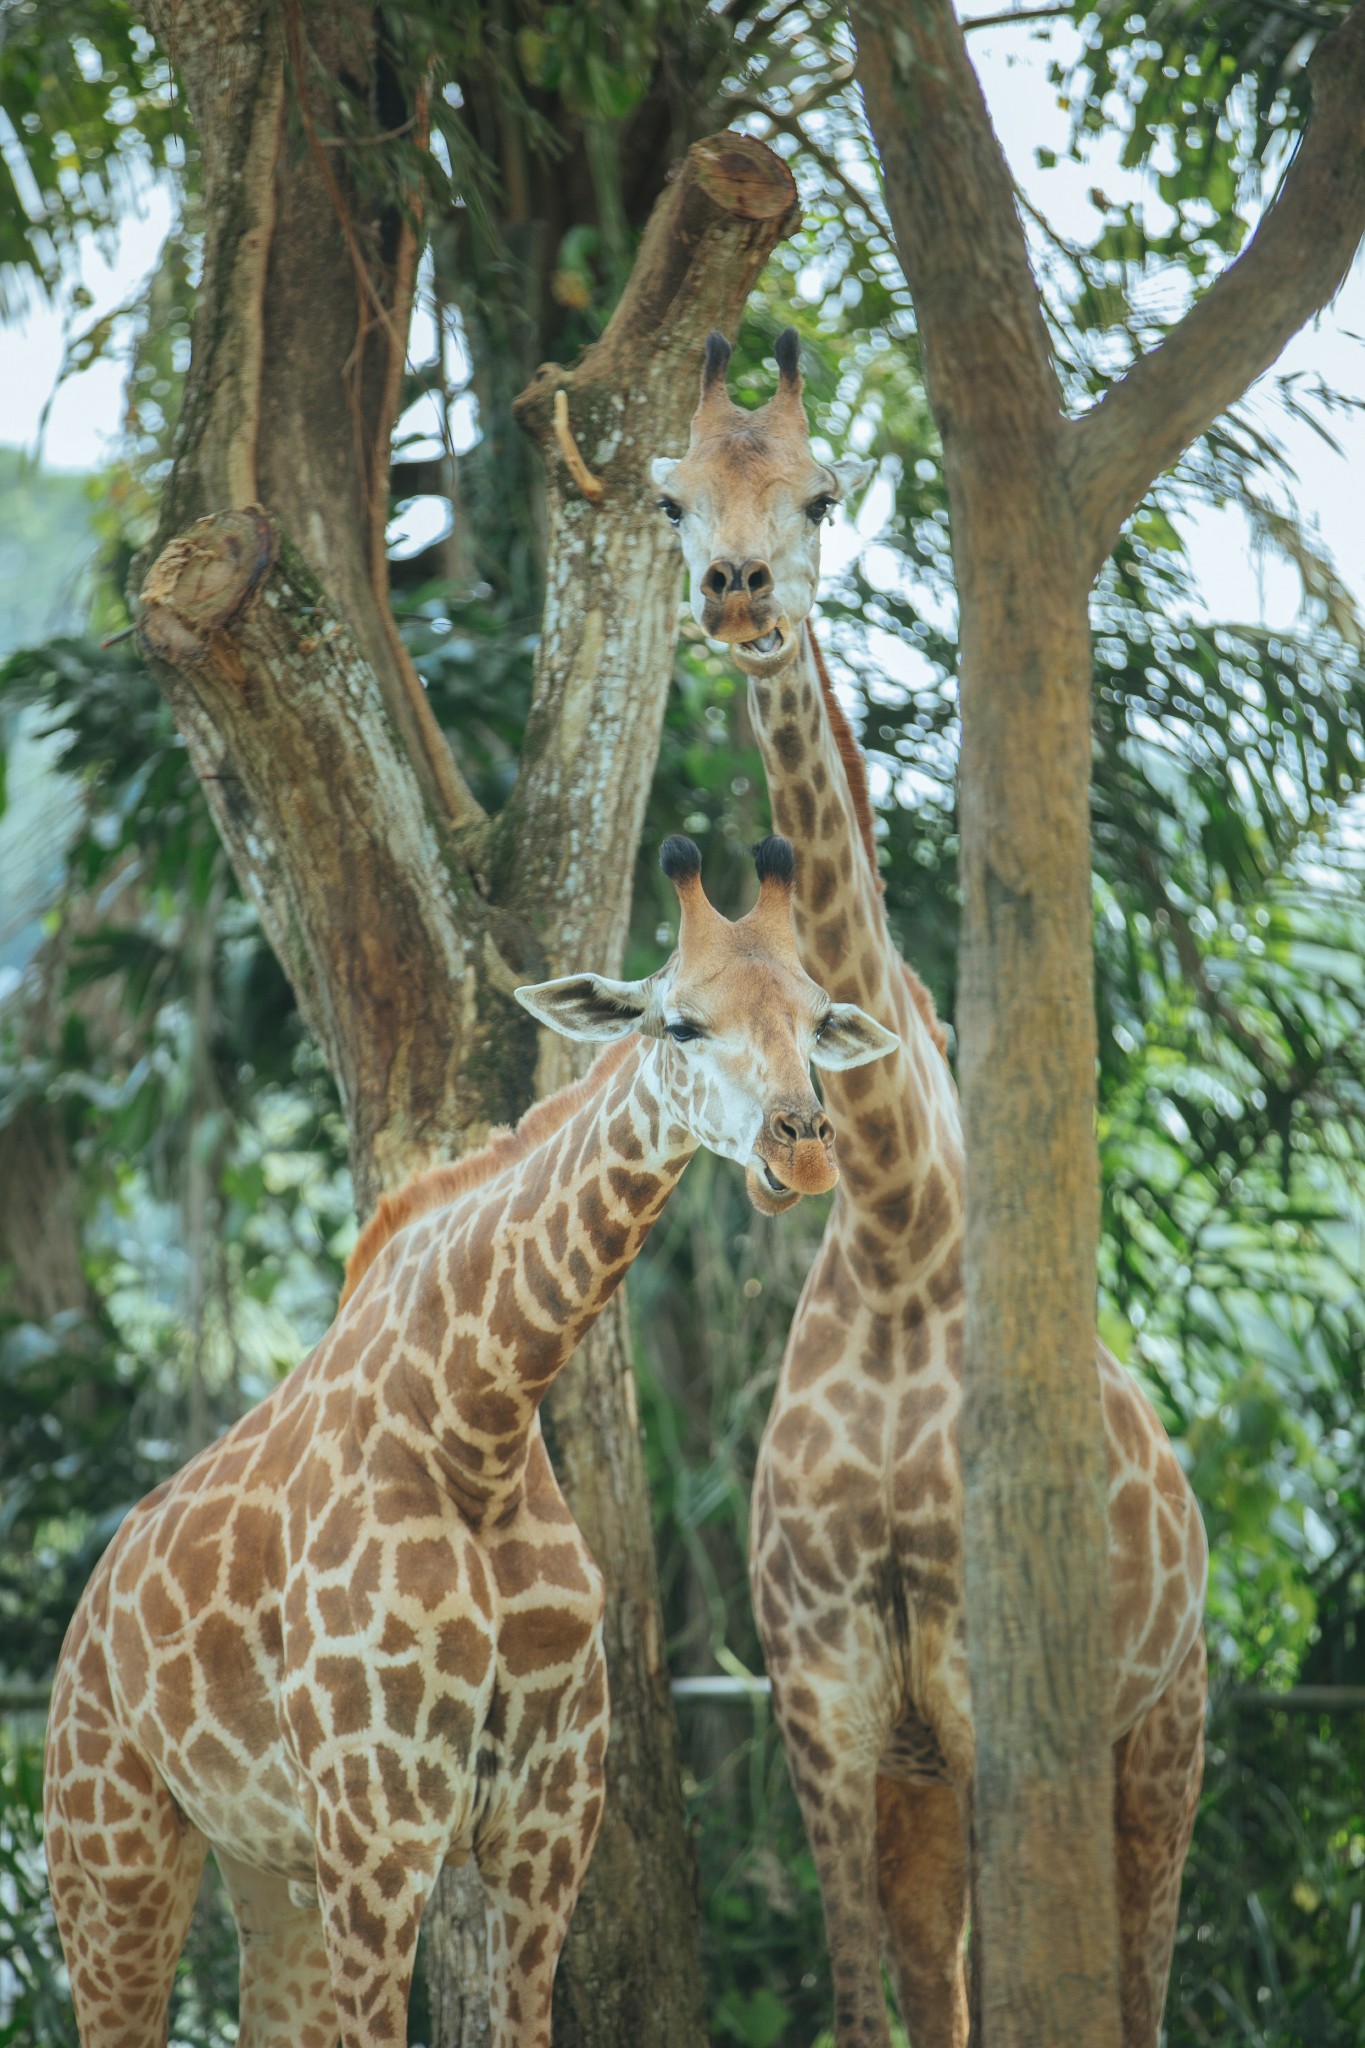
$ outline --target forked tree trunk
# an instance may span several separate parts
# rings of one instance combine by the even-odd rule
[[[157,0],[147,10],[176,60],[203,143],[207,259],[162,550],[143,580],[140,636],[185,735],[225,844],[343,1091],[359,1209],[431,1158],[449,1156],[568,1075],[558,1043],[538,1050],[534,1028],[510,997],[514,984],[582,966],[620,971],[633,866],[673,661],[679,576],[669,534],[650,506],[649,455],[685,438],[705,332],[734,324],[770,250],[796,223],[794,183],[777,158],[747,139],[726,135],[695,145],[651,217],[625,297],[603,337],[572,371],[546,371],[525,396],[522,421],[545,454],[550,494],[549,597],[519,781],[503,814],[489,821],[471,798],[429,714],[389,615],[382,547],[385,472],[411,288],[411,236],[347,178],[343,152],[318,149],[322,106],[299,103],[298,78],[381,69],[373,14],[343,5],[326,16],[253,0],[214,7]],[[606,1634],[613,1706],[606,1819],[557,1987],[557,2041],[599,2048],[672,2048],[704,2040],[693,1864],[685,1836],[624,1306],[603,1318],[557,1387],[547,1431],[570,1504],[608,1579]],[[429,1924],[436,2048],[478,2041],[487,2012],[443,1973],[478,1952],[477,1936],[444,1889]],[[553,391],[563,385],[581,453],[605,487],[592,503],[572,484],[553,431]]]
[[[1274,356],[1345,275],[1365,222],[1365,0],[1314,62],[1315,117],[1275,203],[1247,252],[1084,419],[1067,418],[1007,171],[950,0],[853,0],[859,79],[882,163],[890,217],[915,306],[921,359],[944,449],[961,620],[963,922],[958,1026],[966,1153],[966,1343],[963,1442],[968,1647],[976,1744],[974,1810],[977,2025],[987,2048],[1107,2048],[1119,2039],[1110,1716],[1113,1697],[1104,1448],[1093,1355],[1097,1202],[1089,837],[1090,701],[1089,586],[1147,487]]]
[[[916,8],[916,62],[893,57],[872,7],[859,19],[860,68],[869,115],[885,155],[894,226],[917,305],[928,383],[944,442],[961,621],[963,915],[958,1017],[966,1170],[966,1374],[962,1438],[967,1631],[975,1740],[973,1921],[981,2035],[990,2046],[1119,2048],[1110,1712],[1112,1668],[1104,1450],[1093,1349],[1098,1208],[1093,1119],[1094,1026],[1089,901],[1090,660],[1086,576],[1076,561],[1073,515],[1060,479],[1061,401],[1007,176],[949,8]],[[945,161],[935,144],[947,102],[958,117],[957,153]]]

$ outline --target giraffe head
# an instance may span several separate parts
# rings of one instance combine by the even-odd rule
[[[773,836],[754,849],[761,892],[751,912],[733,923],[714,909],[702,889],[700,849],[688,838],[672,837],[662,846],[661,864],[677,892],[682,912],[677,949],[663,967],[641,981],[621,981],[586,972],[515,990],[518,1000],[541,1022],[571,1038],[602,1042],[636,1033],[657,1042],[653,1065],[666,1109],[697,1143],[744,1166],[750,1200],[764,1214],[776,1214],[835,1185],[834,1129],[811,1085],[809,1066],[848,1069],[895,1049],[899,1039],[853,1004],[834,1003],[800,966],[793,932],[791,894],[796,861],[789,841]]]
[[[660,509],[679,530],[688,573],[691,610],[708,637],[729,644],[740,667],[757,678],[774,675],[793,658],[819,582],[821,525],[845,493],[865,481],[873,466],[856,458],[823,464],[812,456],[803,402],[797,333],[789,327],[774,344],[780,379],[776,395],[758,411],[741,410],[730,398],[725,375],[731,349],[716,332],[708,337],[699,403],[693,418],[688,449],[681,459],[656,458],[651,473],[661,492]]]

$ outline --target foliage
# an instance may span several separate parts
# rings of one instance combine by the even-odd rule
[[[1158,0],[1135,8],[1103,3],[1075,8],[1085,49],[1069,82],[1079,135],[1118,125],[1125,134],[1123,161],[1129,167],[1160,165],[1156,191],[1177,218],[1172,236],[1149,247],[1193,264],[1198,275],[1213,252],[1236,251],[1252,213],[1284,161],[1291,138],[1302,129],[1310,107],[1308,64],[1325,37],[1346,18],[1346,0],[1320,0],[1320,5],[1265,8],[1240,0],[1220,0],[1195,12]]]
[[[148,173],[180,163],[182,134],[169,64],[123,0],[64,0],[60,9],[38,0],[14,0],[0,25],[0,102],[8,127],[7,145],[0,151],[0,315],[11,316],[21,307],[27,281],[54,295],[63,282],[82,233],[110,237]]]
[[[1355,2048],[1365,2026],[1365,1930],[1360,1903],[1365,1865],[1365,1814],[1360,1791],[1365,1778],[1365,1716],[1339,1717],[1248,1711],[1234,1696],[1216,1699],[1209,1734],[1205,1792],[1185,1881],[1168,2008],[1171,2041],[1204,2044],[1237,2040],[1262,2048]]]
[[[20,450],[0,447],[0,657],[51,632],[78,624],[83,612],[78,572],[72,567],[91,551],[88,535],[90,507],[87,479],[69,474],[50,475],[30,466]]]

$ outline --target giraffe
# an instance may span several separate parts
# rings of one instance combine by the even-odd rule
[[[653,462],[661,509],[679,530],[695,619],[747,675],[750,712],[764,758],[774,818],[801,845],[794,899],[798,947],[810,973],[898,1033],[900,1049],[878,1067],[827,1078],[824,1099],[840,1123],[842,1176],[826,1231],[796,1313],[754,1476],[750,1566],[756,1618],[772,1679],[774,1706],[822,1885],[840,2048],[890,2041],[879,1967],[879,1931],[913,2048],[961,2048],[970,2028],[966,1961],[974,1742],[965,1650],[961,1473],[963,1157],[959,1107],[931,997],[897,952],[882,903],[864,761],[834,694],[811,628],[822,520],[871,465],[814,460],[808,440],[795,331],[777,339],[778,391],[759,411],[736,408],[726,388],[727,342],[712,335],[686,454]],[[1103,1345],[1096,1349],[1106,1441],[1116,1683],[1112,1714],[1122,2019],[1126,2048],[1156,2048],[1184,1865],[1202,1771],[1206,1539],[1194,1499],[1155,1411]]]
[[[678,949],[654,976],[630,983],[585,972],[516,991],[537,1020],[605,1048],[586,1076],[457,1164],[429,1171],[383,1202],[355,1245],[337,1318],[321,1344],[264,1401],[129,1514],[83,1594],[63,1647],[50,1711],[45,1797],[49,1875],[84,2048],[146,2048],[165,2040],[171,1985],[208,1848],[221,1866],[240,1936],[242,2048],[371,2048],[402,2042],[419,1921],[441,1867],[474,1856],[487,1899],[494,2048],[545,2048],[556,1962],[599,1825],[608,1719],[600,1575],[555,1483],[539,1427],[540,1400],[629,1267],[693,1152],[702,1144],[742,1164],[756,1205],[774,1214],[837,1181],[833,1128],[812,1088],[807,1063],[843,1068],[887,1054],[896,1038],[852,1005],[832,1004],[798,964],[791,917],[792,847],[773,837],[755,849],[760,893],[750,914],[731,924],[705,898],[696,845],[674,837],[661,854],[681,906]]]

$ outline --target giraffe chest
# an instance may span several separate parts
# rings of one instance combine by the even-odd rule
[[[313,1871],[320,1811],[344,1799],[361,1834],[434,1836],[447,1853],[553,1778],[555,1743],[605,1747],[606,1695],[601,1666],[602,1581],[555,1485],[536,1432],[521,1499],[495,1530],[474,1531],[431,1477],[390,1460],[384,1487],[370,1473],[301,1461],[290,1483],[268,1497],[215,1481],[210,1466],[131,1516],[112,1553],[105,1651],[122,1716],[190,1819],[218,1847],[248,1864],[307,1884]]]
[[[957,1436],[961,1397],[961,1311],[957,1304],[935,1313],[917,1296],[875,1312],[855,1296],[811,1286],[797,1314],[759,1458],[773,1543],[801,1548],[822,1564],[808,1576],[839,1598],[850,1592],[885,1609],[892,1625],[904,1604],[950,1611],[959,1600],[961,1497]]]
[[[962,1399],[962,1303],[959,1295],[939,1307],[917,1289],[880,1296],[875,1311],[847,1281],[851,1262],[827,1243],[794,1323],[758,1466],[753,1535],[754,1591],[764,1641],[790,1641],[807,1661],[837,1642],[856,1668],[885,1670],[886,1718],[908,1760],[918,1755],[919,1718],[913,1704],[939,1681],[966,1718],[962,1476],[958,1441]],[[1108,1458],[1111,1571],[1114,1597],[1115,1733],[1133,1726],[1163,1690],[1201,1625],[1206,1570],[1203,1530],[1192,1495],[1154,1411],[1132,1378],[1100,1346],[1097,1367]]]

